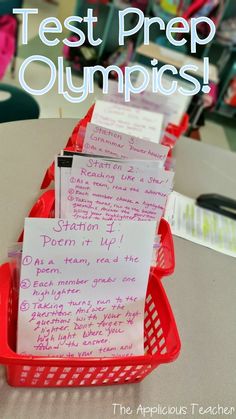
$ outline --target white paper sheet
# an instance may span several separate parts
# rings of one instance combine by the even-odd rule
[[[75,219],[80,218],[84,219],[127,220],[156,220],[158,223],[160,219],[163,216],[167,198],[172,189],[174,173],[165,171],[159,168],[154,168],[156,163],[147,161],[114,161],[105,159],[79,156],[74,156],[71,174],[69,179],[68,190],[65,207],[66,217]]]
[[[111,156],[126,159],[140,159],[155,160],[159,162],[161,166],[163,166],[167,157],[169,150],[169,148],[162,145],[151,142],[129,135],[125,134],[93,124],[89,123],[86,128],[83,148],[83,152],[85,153],[104,156]]]
[[[216,213],[202,208],[196,205],[195,200],[187,197],[175,192],[173,192],[169,197],[165,213],[165,218],[171,225],[173,234],[214,250],[231,256],[236,257],[236,221]]]
[[[92,123],[109,129],[111,128],[116,131],[121,132],[128,135],[132,135],[137,137],[143,139],[157,143],[159,143],[163,126],[163,115],[156,112],[152,112],[132,107],[105,101],[98,100],[96,102],[91,121]]]
[[[156,222],[136,222],[74,221],[58,219],[47,219],[27,218],[25,222],[25,228],[20,285],[17,352],[43,356],[94,357],[143,355],[144,351],[143,339],[144,335],[144,309],[146,290],[152,254]]]

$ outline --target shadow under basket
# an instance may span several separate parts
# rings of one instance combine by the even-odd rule
[[[174,256],[172,236],[168,225],[163,219],[158,230],[162,237],[162,244],[158,258],[158,267],[151,269],[146,297],[144,324],[144,356],[106,358],[65,358],[30,356],[20,355],[15,352],[17,316],[17,299],[14,290],[14,270],[8,262],[0,267],[0,364],[5,365],[8,383],[13,386],[32,387],[71,387],[108,385],[140,382],[160,364],[172,362],[178,357],[181,345],[176,325],[170,305],[161,282],[163,276],[171,274],[174,269]]]

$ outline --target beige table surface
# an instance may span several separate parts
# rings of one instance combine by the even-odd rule
[[[91,418],[104,419],[127,417],[143,418],[135,413],[140,404],[144,407],[166,406],[187,407],[189,413],[184,416],[174,415],[168,416],[172,418],[210,418],[209,413],[201,417],[198,412],[191,413],[191,403],[197,403],[205,407],[219,405],[227,407],[236,405],[236,260],[183,240],[175,238],[175,247],[177,264],[175,274],[170,278],[166,278],[164,284],[175,315],[182,342],[182,349],[180,357],[175,363],[161,366],[141,383],[134,385],[117,386],[103,388],[53,389],[26,389],[9,387],[5,380],[4,368],[0,368],[0,419],[87,419]],[[27,211],[39,193],[39,186],[44,172],[55,154],[65,143],[76,121],[72,120],[40,120],[0,125],[0,142],[1,146],[0,167],[0,194],[1,198],[0,215],[0,260],[4,260],[8,244],[15,240],[22,227]],[[219,192],[235,197],[236,193],[236,154],[184,139],[179,142],[176,151],[178,164],[177,168],[175,190],[193,197],[206,192]],[[122,415],[119,410],[113,414],[113,402],[133,409],[132,415]],[[168,417],[156,413],[153,418]],[[236,413],[229,417],[236,417]]]

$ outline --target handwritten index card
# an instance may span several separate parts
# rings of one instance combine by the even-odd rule
[[[25,228],[20,285],[18,328],[18,353],[46,356],[71,357],[94,357],[142,355],[144,351],[143,344],[144,307],[146,290],[152,256],[156,222],[140,222],[72,221],[64,219],[47,219],[27,218],[25,222]]]
[[[156,162],[149,161],[114,161],[107,159],[78,156],[74,156],[72,170],[69,180],[67,195],[66,218],[72,218],[118,220],[156,220],[157,223],[163,215],[167,198],[172,189],[174,173],[156,167]]]
[[[163,116],[162,114],[119,104],[98,100],[95,105],[91,122],[105,128],[112,129],[122,133],[135,136],[152,142],[159,143],[163,126]]]
[[[149,159],[158,161],[163,167],[169,151],[168,147],[125,134],[93,124],[89,123],[86,129],[83,147],[83,152],[85,153],[104,156],[111,156],[126,159],[124,158],[133,159]]]

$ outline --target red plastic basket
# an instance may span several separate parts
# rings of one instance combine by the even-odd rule
[[[158,257],[158,267],[151,270],[146,298],[144,327],[145,333],[144,339],[145,355],[133,357],[101,358],[66,358],[27,356],[20,355],[15,352],[16,344],[17,304],[17,297],[14,291],[14,271],[9,263],[0,266],[0,363],[6,366],[7,378],[8,383],[13,386],[32,387],[65,387],[109,385],[139,382],[159,365],[164,363],[168,363],[176,359],[180,351],[180,341],[175,321],[161,281],[162,277],[173,272],[175,263],[172,237],[168,223],[163,219],[160,225],[159,232],[162,236],[162,245]]]

